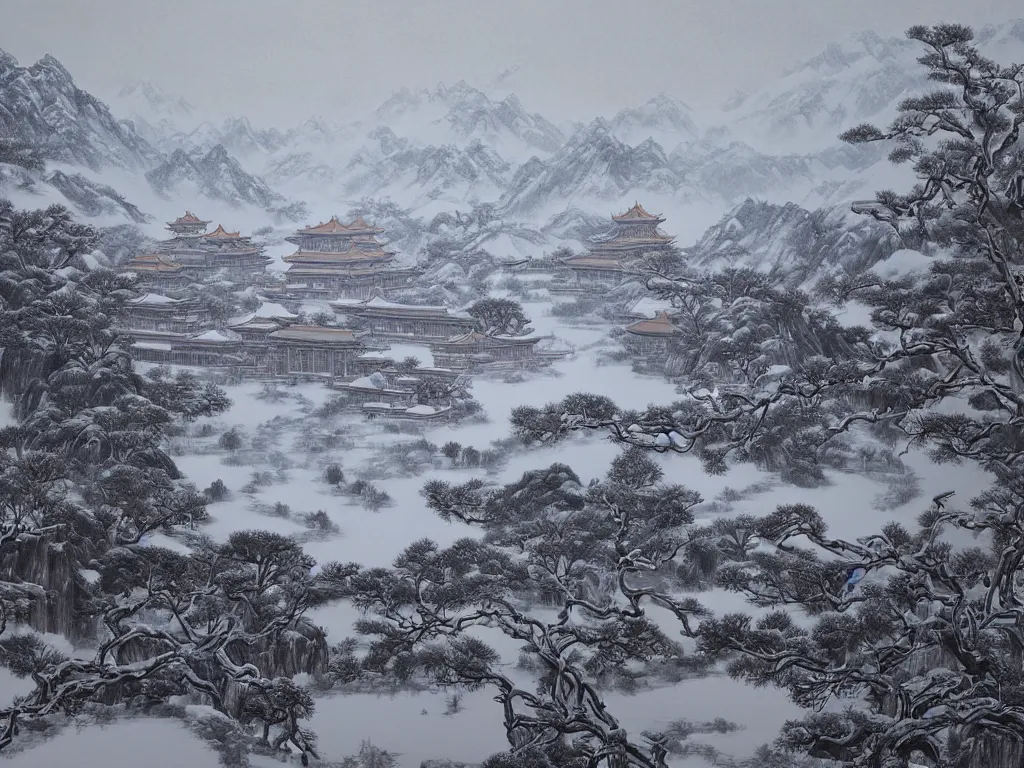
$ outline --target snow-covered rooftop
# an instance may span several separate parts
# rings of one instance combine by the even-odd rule
[[[433,406],[422,404],[409,407],[406,411],[407,413],[419,415],[431,415],[437,413],[439,409],[435,409]]]
[[[253,314],[255,317],[266,318],[286,318],[293,319],[297,317],[297,314],[289,312],[285,307],[278,303],[272,302],[263,302],[260,306]]]
[[[163,295],[152,293],[148,293],[132,300],[131,303],[138,305],[163,305],[180,303],[180,300],[168,297]]]
[[[222,331],[214,330],[209,330],[193,337],[193,340],[199,341],[220,342],[230,342],[237,341],[238,337],[233,334],[230,335]]]
[[[386,381],[383,375],[378,372],[366,376],[358,378],[349,383],[349,387],[368,388],[383,390],[386,385]]]

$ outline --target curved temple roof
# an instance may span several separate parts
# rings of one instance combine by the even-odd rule
[[[634,206],[622,214],[616,215],[612,215],[613,220],[619,222],[648,221],[663,221],[661,215],[653,215],[648,212],[636,201]]]

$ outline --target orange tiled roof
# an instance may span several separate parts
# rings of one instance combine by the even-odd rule
[[[580,256],[569,259],[564,262],[569,268],[585,268],[602,269],[612,271],[620,271],[624,268],[621,263],[614,259],[600,258],[588,256]]]
[[[354,232],[372,231],[383,232],[383,229],[373,227],[369,224],[361,217],[357,217],[351,224],[347,225],[341,223],[337,216],[333,216],[326,222],[322,222],[315,226],[308,226],[298,231],[303,234],[344,234]]]
[[[612,219],[616,221],[656,220],[661,217],[653,215],[648,212],[636,201],[634,206],[621,215],[613,215]]]
[[[351,330],[333,327],[313,326],[300,326],[292,325],[273,332],[268,335],[273,339],[283,340],[322,342],[353,342],[357,339]]]
[[[239,231],[231,232],[226,231],[220,223],[217,228],[212,232],[204,234],[204,238],[219,239],[237,239],[241,237]]]
[[[284,261],[291,263],[337,263],[360,262],[393,259],[394,255],[383,250],[365,251],[356,247],[344,252],[314,251],[299,251],[284,257]]]
[[[669,336],[674,335],[678,332],[666,311],[658,311],[654,318],[637,322],[626,327],[626,331],[637,335],[656,336]]]
[[[365,230],[377,232],[384,232],[382,228],[375,227],[367,222],[359,215],[349,226],[352,230]]]
[[[190,211],[186,211],[184,215],[175,220],[174,222],[170,222],[171,225],[190,224],[202,224],[204,225],[210,222],[201,220]]]
[[[179,264],[158,254],[143,254],[132,258],[126,263],[125,268],[131,271],[166,272],[179,272],[184,268]]]

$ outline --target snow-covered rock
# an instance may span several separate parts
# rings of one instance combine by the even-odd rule
[[[716,269],[731,266],[746,266],[765,272],[776,271],[797,284],[832,269],[855,271],[866,269],[889,256],[901,247],[892,229],[872,219],[854,214],[845,206],[809,211],[793,203],[783,205],[747,200],[707,230],[697,243],[686,251],[686,259],[694,265]]]
[[[57,170],[45,176],[44,181],[60,192],[77,211],[89,217],[110,216],[122,216],[135,223],[145,223],[153,218],[138,209],[135,205],[128,201],[110,186],[96,183],[77,173],[70,174]]]
[[[117,120],[103,102],[77,87],[71,75],[55,57],[48,55],[29,67],[21,67],[13,56],[0,50],[0,136],[17,139],[39,149],[47,159],[83,165],[96,170],[110,166],[133,170],[147,170],[159,160],[158,152],[138,133],[130,122]]]
[[[236,159],[232,157],[222,145],[217,145],[208,152],[176,150],[161,164],[145,175],[156,193],[167,196],[185,186],[197,194],[238,205],[244,203],[268,207],[283,201],[283,197],[274,191],[261,179],[246,172]]]
[[[698,138],[699,132],[692,109],[684,103],[662,93],[638,107],[620,110],[609,122],[611,132],[620,140],[627,144],[638,144],[649,138],[662,143],[669,139],[674,143]]]
[[[597,119],[573,135],[555,155],[547,160],[534,158],[520,166],[498,204],[502,213],[523,215],[545,208],[552,201],[607,201],[620,199],[626,195],[644,192],[668,193],[685,198],[696,196],[683,177],[672,168],[662,147],[650,138],[635,146],[629,146],[615,137],[607,121]]]

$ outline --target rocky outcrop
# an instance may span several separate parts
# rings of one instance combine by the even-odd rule
[[[710,228],[693,247],[686,249],[685,257],[690,264],[715,270],[731,266],[745,266],[765,272],[776,272],[790,282],[797,284],[835,270],[856,273],[870,268],[904,246],[891,228],[866,217],[853,215],[846,205],[810,211],[792,203],[777,205],[748,199]]]
[[[141,223],[148,222],[152,218],[144,213],[136,206],[127,200],[111,187],[91,181],[80,174],[67,174],[58,170],[45,177],[45,182],[55,188],[81,213],[88,217],[111,216],[121,216],[132,222]]]
[[[138,134],[130,122],[117,120],[103,102],[77,87],[71,75],[55,57],[48,55],[29,67],[21,67],[15,58],[0,50],[0,136],[14,138],[36,148],[48,159],[86,166],[95,170],[113,166],[135,171],[148,169],[159,161],[159,153]]]
[[[156,193],[168,197],[180,189],[237,205],[245,203],[268,208],[283,201],[283,197],[275,192],[261,179],[246,172],[222,145],[218,145],[207,152],[176,150],[164,162],[145,175]]]
[[[88,583],[81,573],[81,553],[65,538],[26,535],[21,538],[3,566],[4,580],[19,585],[34,585],[40,589],[29,589],[33,596],[24,623],[38,632],[63,635],[73,641],[91,637],[95,628],[95,621],[86,609],[91,595]]]

